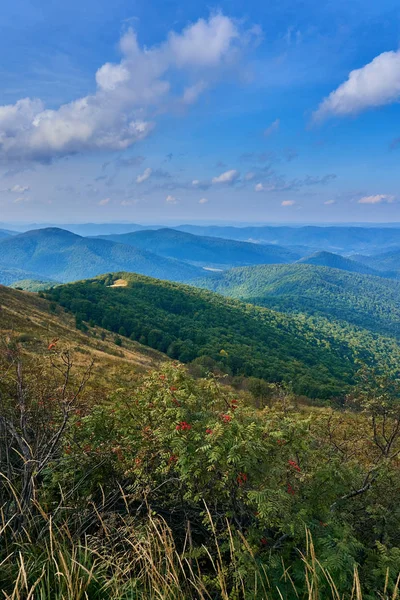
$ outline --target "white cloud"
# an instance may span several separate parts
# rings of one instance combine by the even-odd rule
[[[151,116],[182,102],[193,103],[207,86],[217,82],[222,69],[232,69],[239,59],[240,52],[258,32],[252,29],[245,31],[241,24],[218,12],[189,25],[181,32],[170,32],[163,43],[148,48],[140,46],[135,32],[130,28],[120,39],[121,62],[117,63],[107,63],[100,67],[96,74],[96,88],[94,93],[65,104],[56,109],[47,109],[41,100],[26,98],[18,100],[15,104],[0,106],[0,159],[21,161],[34,160],[45,162],[58,157],[81,152],[123,150],[149,135],[155,125]]]
[[[358,200],[359,205],[360,204],[372,204],[370,205],[385,203],[392,203],[395,199],[395,197],[391,195],[381,194],[377,195],[365,196]]]
[[[185,88],[182,100],[184,104],[193,104],[204,91],[207,87],[206,82],[202,81],[186,88]]]
[[[192,185],[195,187],[196,187],[200,184],[200,180],[199,180],[196,179],[192,181]]]
[[[332,200],[328,200],[324,202],[324,205],[332,205],[336,204],[336,201],[331,199]]]
[[[30,190],[30,187],[17,184],[7,190],[8,192],[22,194]]]
[[[30,199],[26,196],[20,196],[22,197],[18,197],[13,201],[16,205],[17,204],[24,202],[28,202]]]
[[[120,202],[120,205],[124,207],[131,206],[132,206],[138,203],[140,201],[136,199],[132,199],[134,200],[124,200]]]
[[[208,199],[206,198],[202,198],[199,200],[199,204],[204,204],[208,203]]]
[[[275,132],[279,130],[280,124],[280,119],[277,119],[272,123],[265,129],[264,134],[265,137],[269,137],[271,135]]]
[[[294,206],[297,203],[293,200],[287,200],[285,201],[284,201],[280,204],[284,207]]]
[[[231,184],[235,182],[239,177],[240,173],[236,170],[232,169],[232,170],[227,171],[212,179],[212,184]]]
[[[395,102],[400,99],[400,50],[382,53],[362,68],[351,71],[347,80],[343,83],[324,100],[314,114],[314,120],[319,121],[333,115],[345,115],[356,114],[369,108],[381,106]]]
[[[149,179],[152,173],[152,169],[150,168],[146,168],[142,174],[137,176],[136,179],[136,183],[140,184],[144,182]]]
[[[98,205],[101,206],[105,206],[110,203],[111,199],[109,198],[105,198],[98,202]]]
[[[173,205],[174,204],[178,204],[178,202],[179,202],[177,198],[171,195],[168,195],[166,198],[166,202],[169,204]]]
[[[258,192],[270,191],[274,191],[278,188],[277,187],[274,183],[272,183],[268,185],[261,183],[257,183],[254,188],[255,191]]]
[[[247,172],[244,177],[244,178],[246,181],[250,181],[254,179],[256,175],[254,172]]]

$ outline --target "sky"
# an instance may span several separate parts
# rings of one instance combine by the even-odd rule
[[[154,223],[212,222],[280,223],[400,222],[400,5],[398,0],[281,0],[277,2],[231,0],[212,5],[202,0],[68,0],[15,0],[1,4],[0,16],[0,222],[117,222]]]

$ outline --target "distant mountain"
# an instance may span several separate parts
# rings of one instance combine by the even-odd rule
[[[285,246],[305,246],[314,250],[324,250],[339,253],[370,253],[400,245],[400,228],[348,226],[304,226],[300,227],[286,226],[262,226],[240,227],[208,226],[182,225],[175,229],[199,235],[210,236],[263,243],[272,243]]]
[[[277,264],[293,262],[299,258],[300,254],[277,245],[264,245],[212,237],[200,236],[172,229],[164,228],[165,229],[142,231],[120,235],[102,236],[103,239],[126,244],[151,252],[164,257],[172,258],[198,265],[213,267],[241,266],[257,264]]]
[[[10,286],[16,282],[22,280],[34,280],[39,278],[44,279],[41,275],[20,269],[10,269],[0,266],[0,285]]]
[[[359,262],[341,256],[336,254],[324,251],[318,251],[297,261],[298,264],[305,264],[333,268],[355,273],[365,274],[369,275],[382,276],[378,271]]]
[[[82,236],[98,236],[102,235],[126,233],[149,228],[157,228],[157,226],[143,226],[138,224],[116,223],[94,223],[62,224],[36,223],[24,224],[12,224],[11,227],[16,230],[9,233],[21,233],[33,230],[53,228],[63,229]],[[4,230],[8,229],[8,224],[0,222],[0,229]]]
[[[1,229],[0,230],[0,240],[11,236],[12,234],[13,233],[7,230]]]
[[[14,282],[10,285],[8,287],[15,289],[33,292],[37,292],[49,289],[55,285],[59,285],[59,282],[30,279],[21,279],[23,280],[18,280]]]
[[[400,248],[396,248],[389,251],[369,256],[358,255],[354,256],[354,260],[377,271],[393,277],[400,277]]]
[[[175,281],[190,281],[206,272],[191,265],[174,260],[157,256],[151,253],[126,245],[100,239],[83,238],[65,230],[53,228],[35,230],[0,240],[0,262],[9,269],[21,269],[35,273],[36,277],[20,276],[16,279],[37,279],[50,278],[60,282],[66,282],[91,277],[103,273],[122,269],[153,276],[162,279],[167,279]]]
[[[304,264],[295,265],[261,266],[233,269],[217,275],[200,285],[229,297],[236,298],[246,302],[284,312],[299,313],[343,321],[369,330],[373,332],[395,337],[400,339],[400,281],[373,276],[346,272],[341,270]]]

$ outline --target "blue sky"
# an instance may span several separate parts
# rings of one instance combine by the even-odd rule
[[[400,160],[400,4],[395,0],[372,1],[284,0],[278,3],[234,0],[213,5],[201,1],[85,0],[13,0],[0,8],[0,220],[49,222],[116,221],[165,223],[195,221],[296,222],[400,222],[400,189],[398,176]]]

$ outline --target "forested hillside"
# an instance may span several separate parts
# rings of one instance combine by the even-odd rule
[[[295,265],[261,266],[234,269],[214,276],[212,280],[204,282],[204,286],[226,296],[285,312],[296,312],[344,321],[377,333],[400,338],[400,282],[373,276],[349,273],[336,269],[300,264]]]
[[[200,236],[172,229],[159,229],[157,230],[141,231],[120,235],[103,236],[103,239],[108,239],[120,243],[128,244],[154,253],[158,255],[207,266],[218,265],[225,266],[242,266],[256,264],[276,264],[293,262],[300,258],[300,254],[292,250],[274,244],[264,245],[212,237]]]
[[[353,381],[357,357],[368,363],[384,360],[392,366],[400,357],[400,350],[394,342],[373,337],[366,332],[358,331],[346,324],[340,326],[324,320],[308,320],[303,316],[290,316],[224,298],[207,291],[147,278],[127,273],[117,273],[82,282],[57,287],[47,292],[47,297],[57,302],[75,314],[78,326],[83,322],[97,324],[124,337],[129,337],[166,353],[172,358],[185,362],[208,360],[234,375],[252,376],[275,382],[284,381],[291,384],[296,393],[315,398],[330,398],[342,394]]]
[[[7,269],[20,269],[36,273],[36,277],[21,276],[17,279],[33,278],[38,279],[49,278],[61,282],[72,281],[94,276],[104,272],[124,269],[155,277],[185,282],[200,276],[204,271],[193,266],[171,259],[160,257],[140,249],[99,239],[83,238],[65,230],[53,228],[34,230],[0,240],[0,260],[2,264],[7,265]]]
[[[296,261],[300,264],[307,264],[316,266],[333,268],[355,273],[380,276],[385,276],[381,273],[368,266],[354,260],[340,256],[340,255],[324,251],[320,251]]]

